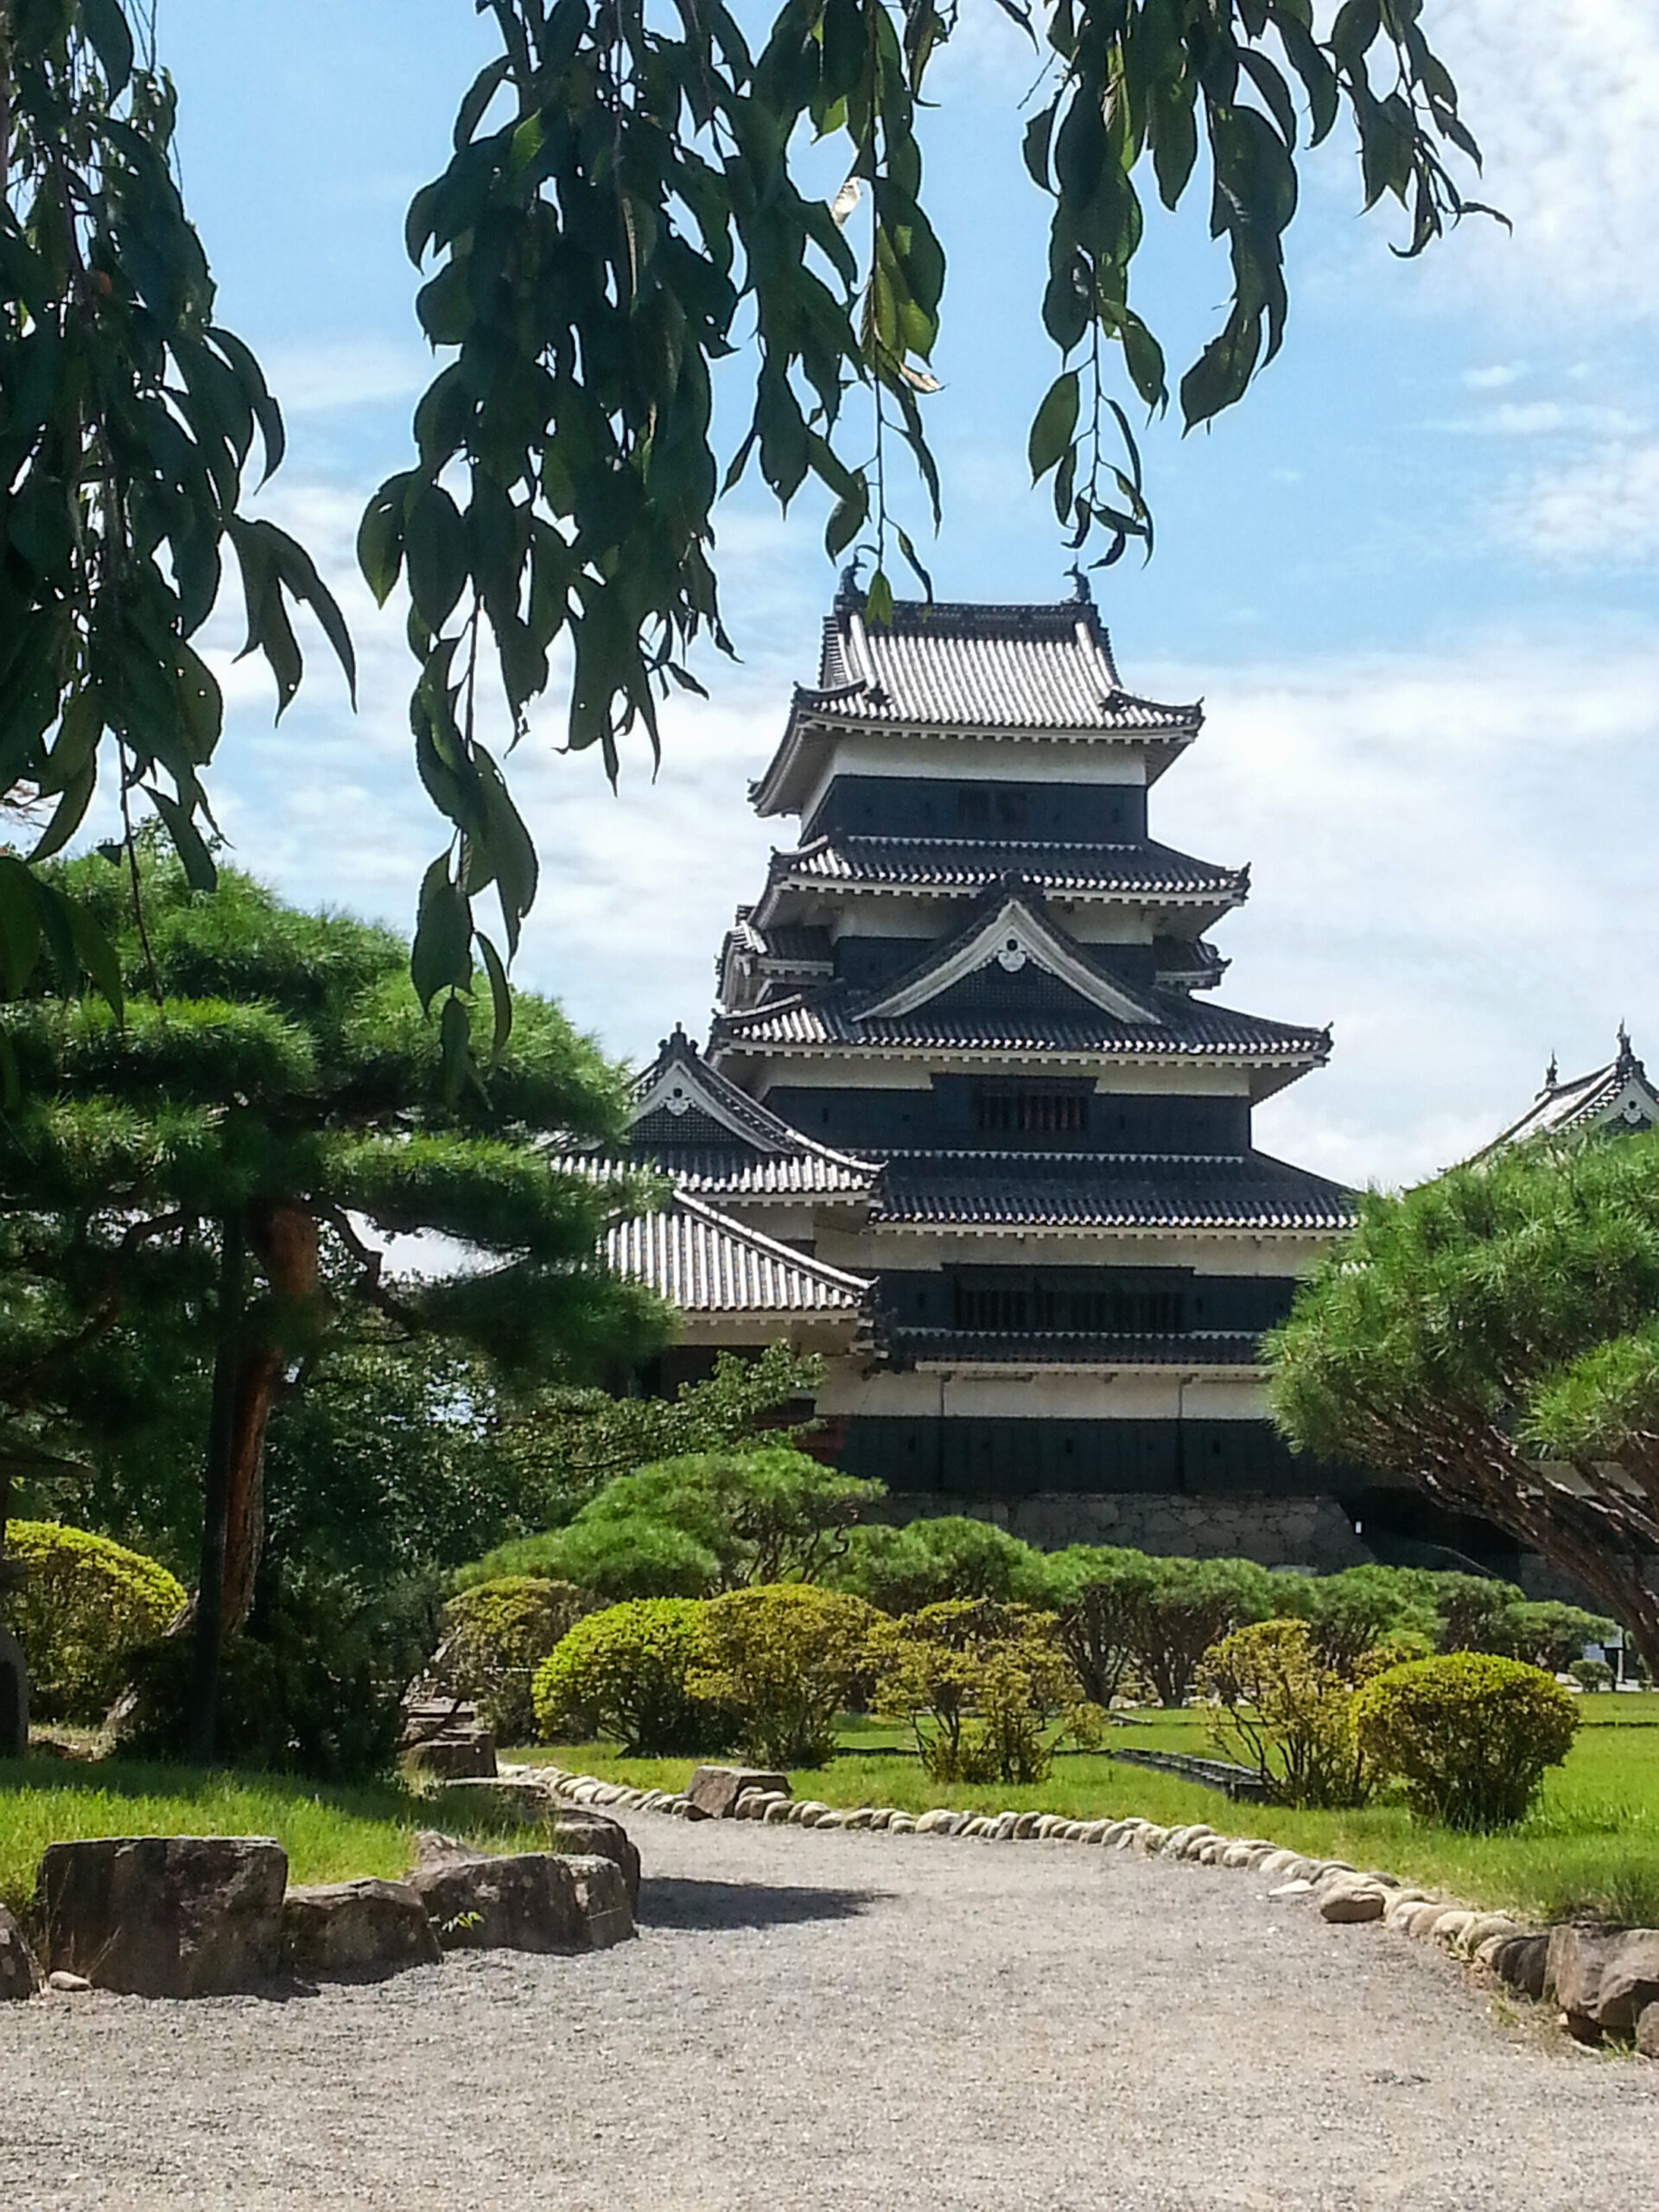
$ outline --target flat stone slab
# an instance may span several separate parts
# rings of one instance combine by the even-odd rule
[[[289,1889],[283,1900],[282,1957],[284,1969],[297,1981],[376,1980],[416,1966],[438,1963],[442,1955],[422,1897],[409,1884],[364,1878],[340,1884]]]
[[[99,1988],[144,1996],[181,1998],[256,1992],[269,1986],[280,1972],[287,1853],[273,1838],[178,1837],[104,1839],[51,1845],[41,1857],[37,1876],[43,1967],[82,1976]]]

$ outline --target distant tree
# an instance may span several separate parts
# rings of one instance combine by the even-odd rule
[[[1048,1601],[1043,1554],[993,1523],[967,1516],[945,1516],[915,1520],[899,1527],[874,1522],[850,1532],[845,1558],[832,1571],[834,1583],[890,1613],[904,1614],[951,1600],[1012,1600],[1042,1605]]]
[[[849,1529],[884,1494],[880,1484],[852,1478],[786,1446],[691,1454],[658,1463],[610,1482],[550,1543],[547,1567],[600,1597],[613,1599],[649,1594],[707,1595],[745,1586],[813,1580],[824,1574],[845,1549]]]
[[[778,1341],[753,1358],[727,1351],[717,1354],[712,1376],[680,1385],[672,1397],[614,1395],[595,1388],[536,1387],[515,1395],[505,1390],[494,1401],[490,1427],[499,1451],[515,1471],[526,1508],[543,1529],[563,1522],[613,1480],[652,1464],[693,1454],[747,1448],[753,1442],[796,1447],[818,1427],[810,1405],[823,1376],[823,1361]]]
[[[1295,1448],[1404,1475],[1447,1510],[1486,1519],[1571,1576],[1630,1632],[1649,1669],[1659,1668],[1659,1135],[1645,1133],[1558,1149],[1522,1148],[1452,1173],[1401,1198],[1367,1197],[1357,1227],[1300,1289],[1291,1318],[1268,1342],[1274,1414]]]
[[[1162,1580],[1160,1560],[1133,1549],[1079,1545],[1048,1555],[1048,1601],[1057,1612],[1058,1638],[1091,1704],[1109,1707],[1144,1640],[1147,1610],[1159,1591]]]
[[[546,1150],[550,1136],[613,1137],[622,1109],[623,1080],[548,1002],[526,996],[489,1086],[446,1094],[437,1032],[423,1020],[396,937],[340,918],[302,915],[228,870],[213,894],[193,892],[177,862],[142,857],[143,926],[115,870],[96,857],[64,871],[67,892],[95,916],[133,976],[153,976],[156,998],[134,998],[123,1027],[97,1001],[41,994],[0,1009],[0,1022],[24,1081],[21,1104],[0,1127],[0,1404],[45,1438],[95,1434],[100,1414],[84,1386],[123,1347],[152,1392],[175,1359],[181,1390],[205,1392],[204,1489],[196,1607],[196,1749],[210,1753],[219,1651],[251,1604],[263,1537],[264,1451],[272,1404],[344,1317],[367,1308],[391,1331],[480,1346],[504,1364],[589,1370],[639,1358],[662,1341],[666,1313],[601,1265],[596,1246],[616,1208],[647,1195],[637,1181],[609,1187],[561,1173]],[[373,1234],[437,1230],[462,1248],[448,1268],[394,1287]]]
[[[1141,1604],[1134,1649],[1135,1664],[1166,1707],[1180,1706],[1192,1691],[1200,1662],[1213,1645],[1236,1629],[1271,1618],[1276,1608],[1277,1580],[1261,1567],[1244,1560],[1159,1558],[1154,1586]]]

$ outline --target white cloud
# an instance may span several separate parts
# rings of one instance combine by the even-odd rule
[[[1505,388],[1522,379],[1527,372],[1522,365],[1497,364],[1465,370],[1459,379],[1465,388],[1474,391],[1488,391]]]
[[[431,359],[419,345],[397,346],[378,337],[365,336],[272,346],[265,351],[263,364],[269,385],[286,414],[315,416],[411,399],[423,389],[434,372]]]
[[[1321,664],[1201,669],[1210,720],[1198,748],[1153,794],[1154,833],[1209,858],[1254,863],[1251,902],[1217,934],[1234,963],[1220,993],[1224,1001],[1284,1019],[1335,1023],[1336,1048],[1329,1071],[1306,1078],[1262,1110],[1257,1133],[1264,1146],[1358,1183],[1408,1180],[1466,1154],[1526,1105],[1552,1050],[1573,1070],[1610,1058],[1616,1023],[1626,1015],[1659,1065],[1659,1001],[1649,949],[1650,823],[1659,792],[1659,635],[1495,638],[1421,652]],[[1185,696],[1195,685],[1191,663],[1167,672],[1137,671],[1137,683]]]
[[[1464,291],[1472,277],[1497,299],[1545,308],[1554,324],[1570,310],[1587,308],[1614,319],[1644,318],[1659,311],[1659,262],[1652,245],[1659,221],[1659,175],[1651,155],[1659,124],[1659,10],[1614,0],[1459,0],[1434,11],[1427,29],[1458,79],[1462,114],[1482,145],[1486,167],[1473,195],[1501,207],[1515,225],[1512,237],[1487,223],[1465,225],[1458,251],[1441,259],[1438,283]]]
[[[1491,509],[1491,527],[1498,539],[1557,567],[1587,567],[1604,571],[1643,568],[1659,558],[1659,437],[1630,435],[1605,439],[1555,466],[1540,465],[1510,480],[1501,491]]]

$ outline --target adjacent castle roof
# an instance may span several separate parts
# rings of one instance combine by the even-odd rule
[[[796,849],[773,852],[769,863],[767,889],[753,912],[757,923],[769,925],[782,890],[832,887],[839,895],[918,891],[972,899],[1008,875],[1020,876],[1048,894],[1074,899],[1120,903],[1154,900],[1165,906],[1192,906],[1219,912],[1243,902],[1249,893],[1249,871],[1205,862],[1153,842],[1109,845],[994,839],[923,838],[855,834],[817,838]]]
[[[1613,1060],[1581,1076],[1562,1081],[1553,1057],[1543,1084],[1529,1108],[1477,1155],[1483,1158],[1503,1147],[1537,1139],[1567,1139],[1586,1135],[1596,1129],[1633,1130],[1659,1125],[1659,1096],[1622,1024],[1618,1033],[1618,1052]]]

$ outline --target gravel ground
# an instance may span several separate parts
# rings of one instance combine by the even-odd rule
[[[156,2004],[96,1993],[0,2007],[0,2202],[10,2212],[50,2208],[375,2208],[377,2212],[511,2212],[553,2202],[575,2212],[733,2212],[899,2204],[917,2212],[1381,2212],[1651,2211],[1659,2200],[1659,2067],[1583,2054],[1510,2010],[1438,1950],[1374,1927],[1327,1928],[1306,1902],[1270,1904],[1255,1877],[1090,1849],[676,1822],[644,1815],[630,1822],[646,1857],[641,1939],[601,1956],[547,1960],[501,1953],[456,1958],[383,1986],[289,1999]]]

